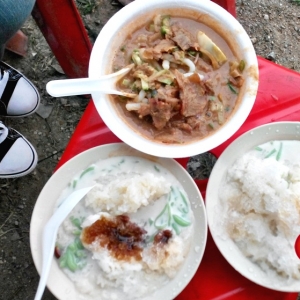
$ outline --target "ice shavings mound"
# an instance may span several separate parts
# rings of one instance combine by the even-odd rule
[[[85,198],[86,206],[93,208],[95,212],[101,211],[105,211],[116,214],[129,213],[134,213],[142,206],[146,206],[148,205],[162,196],[170,192],[170,184],[161,176],[154,176],[154,174],[147,172],[149,173],[137,174],[130,174],[121,180],[119,176],[117,176],[106,184],[99,182],[88,194]]]
[[[300,232],[300,162],[281,160],[277,160],[276,157],[264,158],[252,151],[246,154],[235,162],[235,163],[228,171],[226,181],[220,190],[219,196],[221,201],[225,206],[227,219],[224,224],[229,235],[233,239],[245,256],[257,264],[270,276],[280,276],[287,279],[300,279],[300,264],[294,250],[294,243]]]
[[[145,160],[135,157],[113,157],[95,164],[93,172],[85,173],[84,179],[78,180],[77,189],[96,183],[95,187],[77,205],[59,228],[56,249],[60,255],[58,259],[59,265],[74,283],[78,291],[78,300],[91,300],[98,299],[107,300],[148,299],[151,294],[154,300],[157,291],[171,282],[178,273],[189,253],[194,230],[193,222],[194,216],[187,196],[180,183],[171,173],[155,162]],[[62,197],[73,191],[74,185],[69,185]]]
[[[141,238],[146,232],[141,232],[141,228],[136,227],[135,223],[130,223],[130,219],[125,216],[121,216],[124,222],[121,226],[113,226],[121,236],[125,236],[130,233],[131,234],[130,241],[127,242],[127,247],[131,249],[130,251],[125,250],[120,246],[112,245],[112,239],[107,237],[107,233],[103,234],[97,229],[98,237],[90,244],[85,236],[91,226],[100,220],[108,220],[114,222],[119,216],[115,217],[107,213],[99,213],[89,217],[83,222],[82,226],[84,229],[82,236],[82,240],[84,247],[93,253],[93,260],[97,262],[103,272],[103,276],[110,281],[117,281],[119,277],[124,275],[124,271],[128,275],[132,272],[141,271],[143,268],[148,274],[150,270],[163,274],[164,272],[172,279],[178,271],[179,266],[183,263],[189,249],[190,237],[189,230],[182,236],[174,236],[171,232],[169,237],[166,242],[167,232],[164,237],[161,233],[162,239],[158,240],[160,236],[156,236],[153,243],[145,244],[145,240],[138,241],[136,234],[138,228]],[[123,279],[121,286],[126,287],[126,280]],[[101,227],[103,228],[104,224],[102,222]],[[96,230],[92,228],[92,233]],[[137,248],[140,244],[140,249]]]
[[[190,240],[189,242],[190,236],[189,234],[185,234],[184,236],[180,237],[176,236],[173,238],[166,244],[162,247],[154,247],[146,248],[143,253],[143,259],[145,263],[150,270],[157,271],[161,273],[165,273],[171,278],[175,277],[175,276],[178,271],[178,267],[182,264],[186,257],[189,249]]]

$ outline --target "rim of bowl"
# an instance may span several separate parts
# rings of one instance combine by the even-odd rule
[[[240,23],[228,12],[220,6],[208,0],[204,1],[194,0],[183,0],[179,1],[169,0],[154,0],[147,2],[140,0],[137,0],[124,7],[109,19],[99,34],[92,49],[89,66],[89,78],[97,78],[106,73],[107,67],[107,59],[105,59],[111,52],[109,48],[114,39],[116,34],[127,24],[140,15],[160,9],[175,8],[180,8],[192,10],[207,14],[220,23],[226,24],[228,31],[232,32],[236,43],[241,46],[241,51],[247,66],[251,67],[251,72],[252,76],[247,76],[244,85],[245,96],[240,99],[239,107],[230,117],[222,127],[212,134],[199,140],[185,144],[163,144],[149,139],[136,132],[119,117],[109,99],[109,96],[102,93],[96,92],[91,95],[98,113],[110,130],[120,139],[132,147],[140,151],[154,156],[174,158],[188,157],[200,154],[208,151],[220,145],[232,136],[241,126],[249,115],[254,104],[258,87],[258,64],[256,54],[250,38]]]

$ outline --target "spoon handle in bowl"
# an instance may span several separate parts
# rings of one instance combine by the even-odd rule
[[[98,78],[83,78],[69,79],[57,80],[49,81],[46,86],[46,89],[49,94],[54,97],[71,96],[80,95],[91,94],[95,92],[100,92],[104,93],[111,94],[123,95],[129,97],[135,97],[136,95],[116,90],[116,82],[124,76],[133,68],[134,64],[132,64],[114,73],[102,76]]]
[[[98,87],[101,82],[99,79],[81,78],[80,79],[76,78],[78,79],[73,79],[53,80],[48,82],[46,86],[47,93],[54,97],[70,96],[81,95],[87,95],[99,90],[99,87]]]

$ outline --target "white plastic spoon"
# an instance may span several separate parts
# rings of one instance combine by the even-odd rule
[[[43,231],[42,244],[42,269],[39,283],[37,291],[34,300],[41,300],[47,281],[52,261],[54,255],[55,243],[58,229],[60,225],[65,219],[71,211],[76,205],[95,185],[85,188],[80,189],[74,192],[67,197],[57,209],[49,220],[46,224]]]
[[[95,92],[102,92],[108,94],[113,94],[120,95],[128,97],[133,98],[137,96],[137,94],[128,93],[116,90],[116,83],[131,70],[134,64],[132,64],[122,69],[117,72],[94,79],[90,78],[66,79],[49,81],[46,86],[46,89],[49,94],[54,97],[69,96],[88,94]]]

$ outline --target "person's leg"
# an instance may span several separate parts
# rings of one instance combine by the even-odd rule
[[[36,111],[40,102],[40,97],[34,85],[22,74],[2,61],[5,45],[10,38],[17,32],[24,23],[30,14],[34,6],[35,0],[0,0],[0,117],[19,117],[29,115]],[[33,146],[27,141],[25,137],[15,130],[5,126],[0,120],[0,178],[10,178],[23,176],[31,172],[36,166],[38,156]]]
[[[2,59],[5,46],[6,42],[19,30],[29,16],[32,10],[36,0],[0,0],[0,25],[1,23],[0,30],[0,59]]]
[[[38,107],[40,101],[38,92],[32,83],[22,74],[8,65],[0,61],[0,112],[0,116],[12,116],[17,117],[26,116],[34,112]],[[6,42],[18,31],[30,14],[36,1],[34,0],[0,0],[0,60],[4,50]]]

